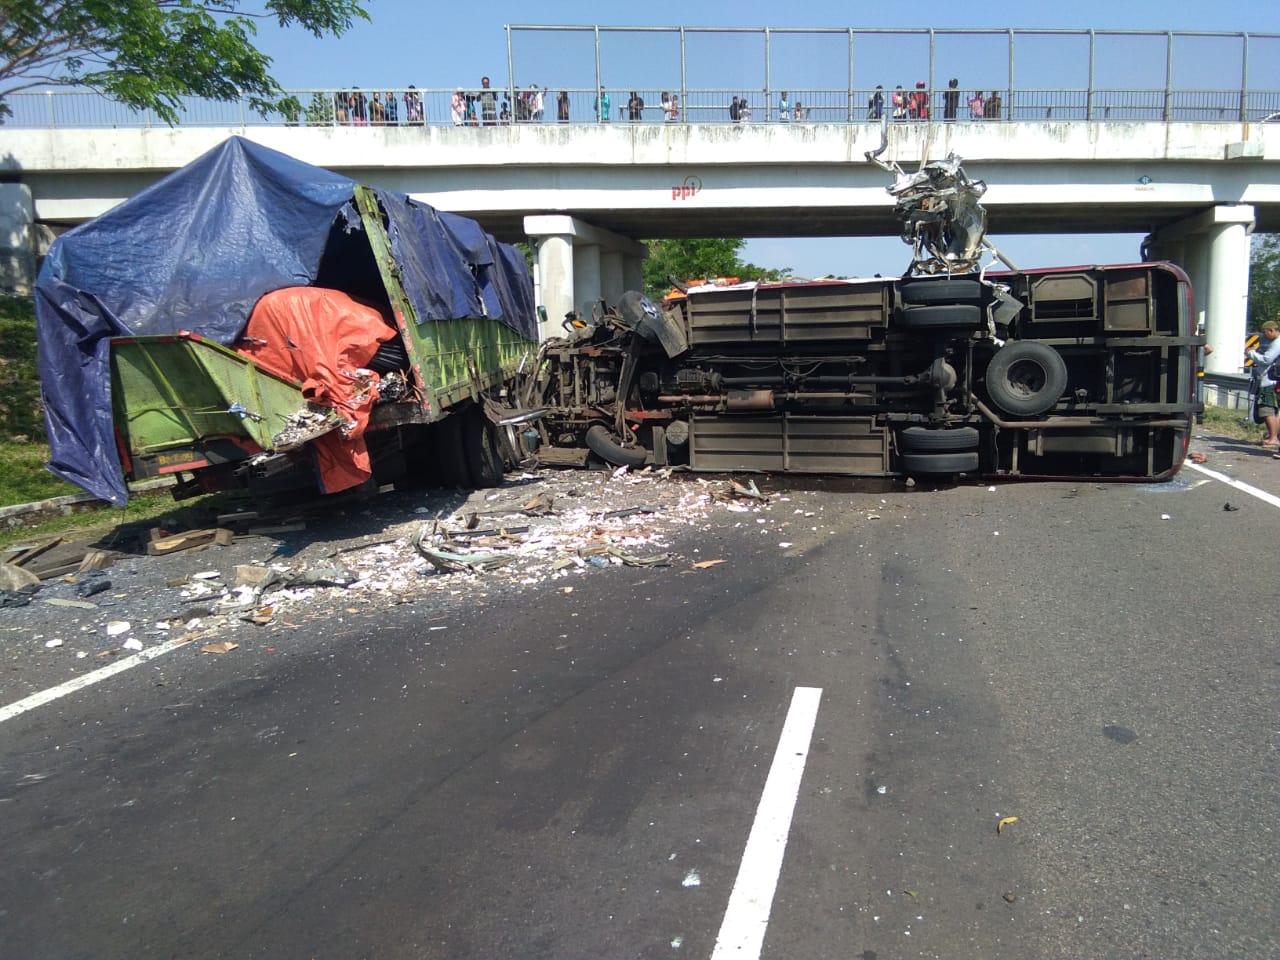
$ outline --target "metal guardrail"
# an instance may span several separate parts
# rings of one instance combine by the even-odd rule
[[[903,49],[902,63],[918,62],[929,107],[927,121],[1246,122],[1280,121],[1280,87],[1273,64],[1280,61],[1280,33],[1084,30],[668,27],[508,25],[506,29],[507,84],[494,88],[491,114],[477,89],[429,88],[411,90],[289,90],[301,105],[297,113],[258,113],[245,101],[181,100],[181,125],[231,127],[298,125],[329,126],[350,125],[434,126],[537,123],[553,124],[795,122],[864,123],[874,119],[875,84],[854,82],[874,58],[865,52]],[[90,91],[59,88],[13,94],[5,98],[13,113],[5,126],[33,128],[163,127],[158,116],[133,110]],[[563,71],[577,84],[544,87],[541,117],[530,117],[525,100],[533,88],[516,84],[527,59],[516,43],[548,39],[553,46],[565,46],[575,37],[589,37],[594,47],[594,64]],[[698,45],[732,39],[743,56],[743,73],[763,81],[752,88],[705,87],[690,82],[690,74],[706,73]],[[942,68],[957,61],[956,49],[967,43],[984,43],[983,69],[1000,80],[982,88],[983,116],[970,108],[975,89],[958,87],[951,112]],[[779,50],[797,42],[821,49],[823,58],[838,47],[847,63],[826,63],[836,77],[848,76],[841,86],[814,87],[788,77]],[[606,45],[631,42],[635,34],[678,53],[678,74],[651,65],[624,68],[636,75],[619,84]],[[1163,83],[1122,87],[1106,82],[1133,43],[1163,45]],[[1083,84],[1045,89],[1018,79],[1032,72],[1024,63],[1043,59],[1045,43],[1061,45],[1088,59],[1070,66]],[[1178,85],[1173,77],[1184,62],[1212,62],[1222,85],[1211,89]],[[729,111],[735,96],[748,103],[749,117],[734,122]],[[893,116],[892,85],[883,89],[885,112]],[[677,111],[661,109],[664,91],[677,100]],[[557,102],[562,93],[569,103],[563,121]],[[751,64],[750,46],[758,43],[759,60]],[[454,93],[463,93],[462,111],[455,110]],[[645,102],[641,110],[632,103],[633,92]],[[1268,79],[1251,83],[1252,70]],[[376,94],[383,115],[373,116]],[[991,57],[992,45],[1004,55]]]
[[[1250,374],[1205,373],[1201,378],[1201,397],[1207,405],[1229,409],[1247,411],[1249,407],[1249,395],[1251,380]]]

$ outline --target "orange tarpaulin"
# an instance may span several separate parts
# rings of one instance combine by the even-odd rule
[[[359,485],[371,476],[370,460],[363,436],[378,393],[379,374],[365,369],[380,344],[398,335],[377,310],[359,303],[341,291],[315,287],[288,287],[266,294],[257,303],[236,350],[273,374],[302,382],[304,395],[313,402],[336,409],[350,425],[313,441],[323,493],[334,493]]]

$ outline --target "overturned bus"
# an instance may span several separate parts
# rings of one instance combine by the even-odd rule
[[[1200,337],[1193,336],[1190,284],[1179,267],[1162,263],[1020,271],[986,238],[985,183],[968,177],[956,155],[922,164],[913,173],[879,159],[890,136],[885,123],[880,147],[866,158],[894,177],[888,191],[913,257],[904,277],[780,283],[702,284],[656,305],[633,291],[582,328],[566,324],[567,337],[544,343],[522,401],[547,410],[537,436],[543,460],[575,463],[592,453],[613,464],[686,464],[694,470],[749,470],[874,476],[953,476],[959,474],[1028,478],[1168,479],[1182,464],[1198,405],[1195,389]]]
[[[973,474],[1031,478],[1166,479],[1182,463],[1196,412],[1197,337],[1191,335],[1190,287],[1184,272],[1166,263],[968,275],[696,287],[659,307],[635,292],[581,330],[541,346],[537,377],[527,384],[524,404],[548,409],[540,425],[541,458],[550,462],[577,462],[592,453],[613,464],[686,464],[695,471],[751,470],[872,476]]]
[[[532,284],[522,253],[488,235],[476,223],[234,137],[114,209],[58,238],[43,264],[36,288],[40,373],[54,473],[119,506],[128,499],[126,481],[172,474],[177,497],[237,487],[269,494],[305,489],[329,493],[408,475],[447,486],[495,485],[514,454],[494,427],[496,399],[511,391],[520,362],[537,348]]]

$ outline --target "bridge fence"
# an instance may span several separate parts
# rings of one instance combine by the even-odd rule
[[[946,88],[927,91],[928,121],[1109,122],[1280,122],[1280,90],[1249,91],[1247,108],[1239,90],[1197,90],[1109,89],[1014,89],[982,91],[985,116],[978,116],[970,105],[975,90],[960,90],[954,117],[947,115]],[[710,124],[802,122],[847,124],[874,122],[873,89],[790,89],[783,115],[781,94],[739,89],[689,89],[671,92],[677,99],[674,111],[663,110],[661,89],[635,89],[644,107],[631,109],[631,89],[605,88],[609,111],[601,117],[595,92],[589,88],[566,89],[570,125],[641,122]],[[298,100],[300,110],[258,112],[246,100],[220,101],[183,97],[178,106],[179,127],[339,126],[344,125],[395,126],[512,125],[557,124],[557,90],[545,91],[542,116],[535,119],[499,91],[489,123],[474,91],[463,92],[473,100],[472,116],[455,123],[451,104],[453,89],[417,89],[423,120],[409,120],[404,89],[379,91],[380,97],[394,96],[397,109],[377,117],[371,113],[371,92],[365,92],[364,117],[349,105],[349,90],[310,89],[285,92]],[[61,89],[13,94],[4,99],[13,113],[3,123],[4,128],[164,128],[165,122],[152,112],[135,110],[91,91]],[[735,97],[748,106],[736,122],[729,111]],[[893,117],[892,90],[883,90],[885,115]],[[991,93],[998,92],[1000,106],[993,110]],[[345,118],[335,105],[348,104]],[[908,114],[903,122],[919,119]]]
[[[492,90],[492,103],[471,88],[311,89],[286,91],[285,108],[259,112],[245,99],[226,101],[180,98],[179,125],[220,127],[374,125],[386,126],[559,123],[559,96],[568,99],[567,124],[627,122],[712,124],[782,122],[864,123],[873,118],[877,85],[856,80],[918,69],[929,121],[1280,122],[1280,33],[1223,33],[1171,31],[568,26],[510,25],[506,26],[507,85]],[[12,115],[2,120],[7,128],[141,128],[165,125],[153,112],[135,110],[83,88],[63,86],[10,94],[3,99]],[[532,117],[529,99],[536,89],[514,81],[546,73],[560,82],[542,87],[542,113]],[[945,70],[953,76],[971,75],[966,87],[957,88],[949,111]],[[751,81],[735,89],[723,80],[728,60],[735,75]],[[748,105],[747,115],[735,120],[729,115],[734,96]],[[884,111],[892,117],[894,86],[883,85]],[[975,108],[977,77],[982,77],[981,110]],[[675,109],[663,109],[664,91],[675,103]],[[461,94],[462,110],[455,116],[455,93]],[[902,93],[907,97],[917,92],[914,80]]]

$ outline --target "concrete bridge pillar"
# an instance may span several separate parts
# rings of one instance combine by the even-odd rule
[[[0,291],[29,296],[34,287],[36,268],[34,220],[34,208],[30,187],[23,183],[0,183]]]
[[[531,215],[524,218],[525,230],[537,252],[535,280],[535,298],[538,305],[545,308],[547,318],[540,331],[541,339],[563,334],[561,323],[566,313],[574,309],[589,317],[594,303],[601,299],[613,304],[627,288],[642,288],[642,262],[648,252],[645,244],[592,225],[570,215]]]
[[[643,291],[644,287],[643,265],[644,257],[631,255],[622,255],[622,282],[624,290],[636,290]]]
[[[1192,283],[1198,321],[1203,322],[1205,334],[1215,351],[1205,361],[1206,371],[1214,373],[1235,373],[1241,370],[1249,280],[1250,254],[1249,236],[1254,226],[1254,207],[1245,204],[1217,205],[1197,216],[1163,227],[1151,237],[1150,249],[1157,258],[1173,260],[1185,269]]]

